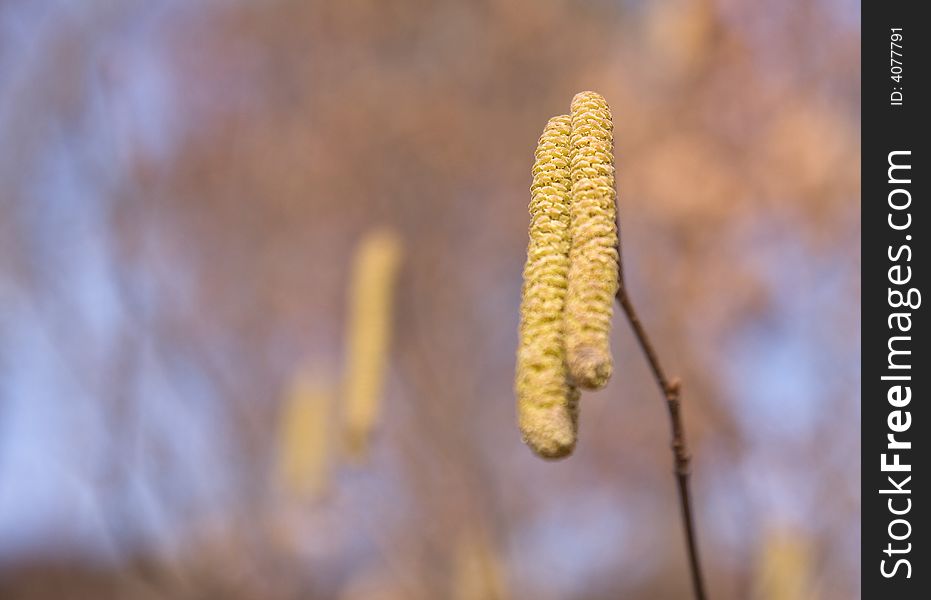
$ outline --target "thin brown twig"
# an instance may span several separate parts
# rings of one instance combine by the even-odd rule
[[[616,297],[622,307],[653,373],[655,379],[666,401],[672,432],[672,446],[680,505],[687,546],[692,582],[696,600],[706,600],[705,586],[700,564],[689,482],[691,456],[687,444],[681,412],[681,383],[678,378],[668,379],[660,363],[653,345],[642,324],[627,293],[621,272],[618,290]]]

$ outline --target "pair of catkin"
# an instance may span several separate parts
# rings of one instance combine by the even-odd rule
[[[524,277],[515,388],[517,397],[519,426],[525,441],[535,453],[545,458],[561,458],[571,453],[577,440],[579,388],[598,389],[605,385],[613,372],[609,336],[614,297],[619,283],[619,265],[613,151],[613,129],[611,113],[603,96],[594,92],[581,92],[572,99],[571,114],[550,118],[539,141],[532,171],[529,241]]]
[[[277,474],[281,489],[288,497],[300,502],[310,502],[326,492],[332,454],[331,443],[337,437],[330,432],[333,421],[339,422],[339,435],[347,458],[357,463],[367,459],[372,435],[379,420],[389,356],[395,290],[403,254],[403,245],[400,235],[389,229],[377,229],[367,233],[358,245],[353,262],[349,295],[348,335],[343,381],[340,389],[308,371],[302,370],[295,375],[282,400],[278,432]],[[342,410],[333,410],[338,402]]]

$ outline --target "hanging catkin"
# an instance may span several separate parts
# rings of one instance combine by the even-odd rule
[[[504,564],[488,533],[471,523],[459,535],[456,542],[449,598],[456,600],[505,600],[510,597],[507,589]]]
[[[284,395],[279,420],[277,469],[280,486],[288,497],[298,502],[310,501],[325,491],[328,478],[328,463],[330,442],[328,433],[330,429],[329,415],[334,395],[332,389],[304,373],[299,373]]]
[[[581,92],[574,97],[571,104],[570,165],[571,190],[570,221],[571,244],[569,254],[568,285],[565,302],[566,348],[569,371],[573,380],[578,386],[588,389],[598,389],[606,384],[612,372],[612,359],[609,343],[610,323],[619,280],[614,175],[612,117],[605,99],[595,92]]]
[[[577,428],[578,390],[569,382],[565,354],[563,313],[569,267],[569,185],[569,148],[570,118],[564,115],[550,119],[539,141],[532,172],[533,178],[531,189],[529,241],[524,275],[515,388],[517,397],[519,426],[525,441],[534,452],[545,458],[558,458],[570,454],[575,445]]]
[[[378,419],[390,341],[395,281],[401,257],[401,243],[399,237],[391,231],[381,230],[370,233],[362,240],[355,256],[351,282],[348,344],[344,388],[343,433],[346,446],[352,458],[361,459],[366,456],[370,436]]]
[[[764,532],[754,579],[754,593],[750,596],[755,600],[816,600],[818,595],[810,567],[813,563],[811,540],[806,532],[796,528],[775,528]]]

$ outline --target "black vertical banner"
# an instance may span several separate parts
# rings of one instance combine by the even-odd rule
[[[923,349],[929,332],[924,305],[931,266],[927,259],[929,164],[926,124],[931,108],[925,80],[931,66],[931,28],[919,14],[928,7],[923,1],[873,1],[862,4],[862,196],[861,200],[862,232],[862,463],[862,589],[864,598],[926,599],[931,585],[928,520],[930,498],[919,489],[929,489],[929,453],[931,449],[931,412],[923,406],[931,399],[931,365]]]

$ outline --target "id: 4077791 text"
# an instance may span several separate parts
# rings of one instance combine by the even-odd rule
[[[902,43],[903,39],[902,28],[891,28],[890,37],[890,78],[894,82],[890,96],[890,105],[895,106],[902,106],[904,98],[902,82],[903,74],[903,47]]]

